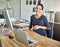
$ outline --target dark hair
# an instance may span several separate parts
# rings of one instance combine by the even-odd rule
[[[43,11],[44,6],[43,8],[43,4],[39,3],[38,2],[37,7],[39,4],[42,8]]]

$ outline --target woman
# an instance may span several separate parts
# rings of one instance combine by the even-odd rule
[[[32,15],[30,20],[30,24],[29,29],[31,30],[32,27],[34,31],[41,35],[46,36],[47,36],[46,31],[47,30],[51,30],[51,28],[48,22],[46,17],[43,15],[42,16],[43,5],[42,4],[38,4],[36,7],[36,14]]]

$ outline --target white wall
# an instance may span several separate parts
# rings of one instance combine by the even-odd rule
[[[45,1],[41,0],[42,5],[43,3],[44,9],[45,10],[50,10],[50,0],[43,0]]]
[[[21,18],[25,19],[23,18],[28,19],[31,17],[29,16],[33,14],[32,9],[34,6],[35,5],[32,5],[28,6],[30,5],[26,6],[25,4],[25,0],[12,0],[12,6],[14,10],[14,16],[16,19],[20,19],[20,14],[21,16]],[[44,5],[44,9],[45,11],[48,10],[53,11],[51,10],[56,11],[60,11],[60,0],[41,0],[42,4]],[[0,9],[3,9],[5,7],[5,3],[3,2],[1,2],[1,0],[0,1]],[[20,6],[21,4],[21,8]],[[24,15],[25,15],[25,16],[24,17]]]
[[[30,16],[34,13],[32,11],[34,6],[37,6],[35,5],[26,5],[26,0],[21,0],[21,17],[22,19],[26,19],[30,20]],[[43,0],[45,1],[41,0],[41,2],[44,6],[44,11],[49,10],[50,10],[51,2],[51,0]]]
[[[60,0],[41,0],[41,2],[44,6],[44,11],[52,11],[57,12],[55,11],[60,11]],[[21,0],[21,17],[22,19],[26,19],[30,20],[30,16],[33,14],[32,9],[34,6],[35,5],[28,5],[24,4],[27,2],[25,0]]]
[[[20,0],[12,0],[12,4],[14,12],[14,18],[19,19],[20,19],[20,12],[21,14],[20,9],[21,9],[20,4]]]
[[[60,11],[60,0],[43,0],[45,1],[41,0],[43,5],[44,5],[44,10],[55,11]]]
[[[19,19],[20,19],[20,7],[21,9],[20,4],[20,0],[12,0],[11,4],[14,11],[14,18]],[[4,1],[0,0],[0,9],[4,9],[6,7],[5,4],[6,2],[3,0]]]
[[[60,0],[51,0],[51,9],[50,10],[56,11],[60,11]]]
[[[2,9],[6,6],[5,5],[4,6],[5,2],[0,1],[0,9]]]
[[[35,5],[31,4],[33,5],[28,5],[30,4],[26,5],[26,0],[21,0],[21,19],[25,19],[30,21],[30,17],[33,13],[33,7],[35,7]]]

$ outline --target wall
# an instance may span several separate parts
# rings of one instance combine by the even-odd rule
[[[21,19],[25,19],[30,21],[30,17],[33,13],[33,7],[35,7],[35,5],[31,4],[33,5],[28,5],[30,4],[26,5],[26,0],[21,0]],[[38,0],[36,0],[36,1],[37,1]],[[33,2],[33,1],[32,0],[32,2]]]
[[[5,2],[1,0],[0,1],[0,9],[3,9],[4,7]]]
[[[25,3],[25,0],[12,0],[12,5],[14,10],[14,16],[16,19],[25,18],[25,19],[29,19],[31,14],[32,15],[34,13],[32,11],[33,6],[32,5],[29,6],[29,4],[28,7],[24,3]],[[53,10],[53,11],[60,11],[60,5],[59,4],[60,4],[60,0],[45,0],[43,1],[43,0],[41,0],[42,4],[44,5],[44,10],[50,10],[50,11]],[[1,2],[2,0],[0,0],[0,9],[3,9],[5,7],[5,3],[4,2]],[[26,15],[28,15],[27,17]],[[31,11],[29,12],[29,11]],[[25,16],[24,15],[25,14]],[[20,5],[21,5],[21,6]],[[31,13],[32,12],[32,13]],[[20,17],[21,16],[21,17]],[[26,18],[25,17],[26,17]]]
[[[60,5],[60,0],[52,0],[54,1],[51,0],[51,9],[50,10],[56,11],[60,11],[60,6],[59,3]]]
[[[19,19],[20,19],[20,7],[21,9],[20,4],[20,0],[12,0],[11,4],[14,11],[14,18]],[[0,0],[0,9],[6,8],[5,7],[5,5],[6,1],[2,0],[4,1]]]
[[[24,19],[28,19],[30,22],[30,16],[34,13],[32,12],[33,8],[34,7],[37,5],[26,5],[26,0],[21,0],[21,18]],[[50,10],[51,2],[50,4],[51,0],[43,0],[45,1],[41,0],[41,2],[44,6],[44,7],[43,14],[44,12],[44,11],[49,10]]]
[[[20,19],[20,12],[21,14],[20,10],[21,6],[20,8],[20,0],[11,0],[13,1],[12,4],[14,12],[14,18],[19,19]]]
[[[44,9],[45,10],[49,10],[51,5],[50,6],[51,1],[50,3],[51,0],[43,0],[45,1],[41,0],[42,5],[43,3]]]
[[[45,8],[44,10],[56,11],[54,12],[59,11],[60,11],[60,7],[59,3],[60,5],[60,0],[43,0],[45,1],[41,0]]]
[[[45,14],[47,18],[48,20],[48,21],[52,22],[54,22],[54,18],[56,17],[54,17],[56,12],[59,11],[60,13],[60,7],[59,3],[60,5],[60,0],[43,0],[45,1],[42,0],[42,2],[44,6],[44,11],[54,11],[54,14],[53,12],[51,19],[49,15],[51,14],[46,14],[48,15]],[[49,19],[50,19],[52,20],[50,21]]]

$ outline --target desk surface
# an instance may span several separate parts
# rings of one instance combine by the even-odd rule
[[[46,37],[40,35],[30,30],[27,30],[28,35],[33,38],[39,41],[39,42],[33,45],[29,46],[29,47],[60,47],[60,42],[50,39]],[[15,39],[9,39],[7,35],[1,35],[0,33],[0,39],[2,43],[2,47],[28,47],[28,46],[27,46],[24,44],[20,42]],[[2,37],[1,38],[1,36],[2,36]]]

